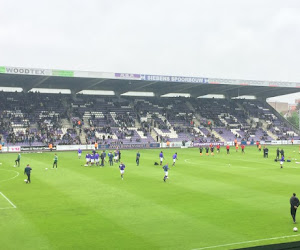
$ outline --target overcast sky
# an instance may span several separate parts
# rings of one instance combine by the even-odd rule
[[[156,0],[74,0],[70,1],[58,0],[43,1],[25,0],[27,1],[0,0],[0,65],[5,66],[35,67],[55,69],[65,69],[110,72],[140,73],[172,75],[215,77],[241,79],[300,81],[300,1],[296,0]]]

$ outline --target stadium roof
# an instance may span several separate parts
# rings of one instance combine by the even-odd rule
[[[241,80],[213,78],[199,77],[173,76],[148,75],[144,74],[126,73],[115,73],[95,72],[45,69],[32,68],[10,67],[0,66],[0,86],[7,87],[17,87],[22,88],[26,92],[34,88],[70,89],[72,93],[77,93],[84,90],[98,90],[113,91],[117,95],[121,95],[128,92],[152,92],[157,96],[166,95],[170,93],[183,93],[188,94],[193,97],[203,96],[209,94],[220,94],[226,97],[233,97],[247,95],[252,95],[263,99],[275,96],[299,92],[300,90],[300,83],[293,82],[271,81]]]

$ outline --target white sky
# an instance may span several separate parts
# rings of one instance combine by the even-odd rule
[[[0,65],[7,66],[33,67],[111,72],[139,73],[215,77],[241,79],[300,81],[300,1],[296,0],[176,0],[68,0],[40,0],[14,1],[0,0]],[[300,92],[296,97],[300,97]]]

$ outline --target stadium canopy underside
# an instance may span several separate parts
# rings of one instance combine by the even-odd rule
[[[108,73],[76,71],[52,70],[6,67],[0,67],[0,87],[18,87],[23,88],[23,91],[27,92],[34,88],[70,89],[73,95],[83,90],[99,90],[114,91],[115,95],[119,96],[127,92],[153,92],[155,96],[159,97],[171,93],[183,93],[190,94],[191,97],[197,97],[209,94],[221,94],[228,98],[246,95],[251,95],[255,96],[259,99],[265,99],[270,97],[288,94],[295,93],[300,91],[300,83],[284,82],[277,82],[242,80],[221,79],[213,78],[165,76],[118,73]]]

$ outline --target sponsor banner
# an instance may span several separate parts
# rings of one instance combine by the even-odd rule
[[[30,68],[12,67],[0,67],[0,73],[14,74],[29,75],[51,75],[51,70],[42,69],[34,68]]]
[[[169,82],[187,83],[208,84],[225,84],[230,85],[253,86],[280,87],[291,88],[300,88],[300,83],[298,82],[265,81],[253,80],[229,79],[212,78],[200,77],[176,76],[160,75],[150,75],[130,73],[118,73],[92,72],[82,71],[60,70],[42,69],[38,68],[16,67],[12,67],[0,66],[0,73],[7,74],[35,75],[44,76],[76,77],[94,78],[115,79],[142,80],[148,81]]]
[[[52,76],[56,76],[67,77],[74,77],[74,71],[62,70],[52,70]]]
[[[140,148],[156,148],[160,147],[160,143],[148,143],[144,144],[124,144],[118,145],[114,144],[110,145],[111,144],[98,144],[98,150],[113,149],[117,149],[115,148],[121,149]],[[83,150],[93,150],[95,149],[94,144],[89,144],[91,145],[58,145],[56,146],[56,150],[66,151],[70,150],[77,151],[79,148]]]
[[[292,145],[292,143],[291,140],[274,140],[270,142],[270,144],[275,145],[285,145],[289,144],[287,145]],[[300,144],[300,140],[294,140],[294,143],[293,144]]]
[[[160,144],[158,143],[147,143],[143,144],[130,144],[114,145],[109,145],[109,148],[116,149],[114,148],[124,149],[128,149],[135,148],[137,149],[142,148],[140,149],[145,148],[155,148],[160,147]]]
[[[19,146],[9,146],[8,148],[8,152],[20,152],[21,151],[21,147]]]
[[[21,151],[50,151],[49,147],[47,146],[21,146]],[[55,151],[56,150],[56,146],[53,146],[53,150]]]
[[[83,150],[87,149],[87,146],[91,146],[89,145],[57,145],[56,148],[56,150],[78,150],[79,148]]]
[[[212,144],[214,146],[221,145],[219,146],[224,146],[224,142],[214,142],[210,143],[212,142],[203,143],[195,142],[190,145],[194,147],[206,146],[210,146]],[[229,144],[230,144],[230,142],[226,143]],[[232,144],[233,146],[233,141]]]
[[[115,77],[118,78],[126,79],[139,80],[141,79],[141,75],[139,74],[122,73],[121,73],[115,73]]]
[[[2,150],[2,152],[8,152],[8,147],[4,147],[3,145]]]
[[[164,148],[171,147],[169,148],[178,147],[184,146],[183,145],[181,141],[179,142],[171,142],[170,141],[169,146],[166,144],[168,143],[162,143],[160,144],[162,148]]]
[[[205,84],[203,83],[208,83],[208,78],[196,77],[190,77],[174,76],[170,76],[152,75],[141,75],[141,79],[143,80],[150,81],[154,81],[171,82],[179,82],[196,83],[200,83]]]

